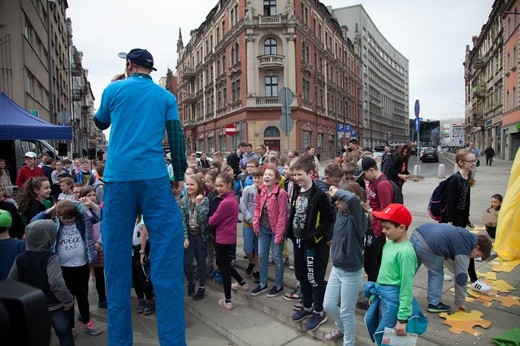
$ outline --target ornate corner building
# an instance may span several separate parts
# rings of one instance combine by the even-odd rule
[[[331,14],[330,10],[318,1],[242,0],[221,0],[208,14],[205,21],[197,29],[192,31],[189,41],[185,46],[179,31],[177,73],[177,95],[188,148],[207,151],[231,151],[241,140],[255,145],[264,144],[274,151],[301,150],[309,145],[313,145],[322,158],[333,158],[352,133],[360,140],[365,134],[363,128],[360,44],[359,35],[353,41],[347,36],[348,28],[339,24]],[[293,123],[292,132],[284,132],[285,127],[280,123],[282,106],[278,99],[278,94],[282,87],[289,88],[293,96],[290,112]],[[236,134],[227,137],[225,127],[229,124],[236,125]],[[346,128],[347,124],[351,131],[340,136],[339,128]]]
[[[473,142],[483,150],[489,146],[493,147],[498,158],[512,160],[520,146],[520,94],[518,69],[519,65],[520,21],[520,0],[495,0],[487,22],[482,27],[480,34],[472,38],[473,48],[466,47],[466,55],[464,64],[465,76],[465,100],[466,110],[465,114],[466,126],[465,131],[466,141]]]

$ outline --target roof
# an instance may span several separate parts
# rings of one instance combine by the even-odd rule
[[[55,125],[48,122],[35,116],[17,104],[1,91],[0,94],[0,140],[9,140],[22,139],[26,140],[41,139],[68,140],[72,140],[72,128],[68,126]]]

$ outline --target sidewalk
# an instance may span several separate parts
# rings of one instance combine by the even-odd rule
[[[335,327],[331,320],[310,334],[302,331],[301,324],[290,321],[291,307],[294,302],[285,301],[281,296],[270,299],[264,296],[250,297],[249,292],[233,292],[233,299],[235,309],[231,311],[223,311],[216,303],[223,295],[221,286],[209,280],[207,295],[201,302],[193,302],[189,296],[186,300],[186,332],[188,345],[316,345],[325,344],[321,339],[325,333]],[[419,338],[417,345],[489,345],[492,337],[503,333],[520,325],[520,301],[513,298],[509,298],[513,305],[505,308],[500,301],[484,297],[487,300],[469,299],[466,305],[471,311],[481,311],[483,320],[488,320],[491,324],[487,330],[477,326],[474,330],[482,333],[479,337],[465,332],[458,334],[448,330],[449,326],[442,324],[445,320],[436,314],[426,313],[426,299],[427,273],[425,268],[421,267],[414,280],[414,293],[430,321],[427,332]],[[491,195],[497,193],[504,195],[512,162],[496,160],[491,167],[482,166],[478,168],[476,178],[477,182],[471,192],[471,221],[478,227],[482,227],[481,212],[489,207]],[[404,186],[404,201],[413,214],[413,221],[409,233],[420,224],[434,222],[427,213],[426,209],[430,195],[441,179],[427,178],[419,182],[407,182]],[[510,293],[502,292],[498,297],[505,297],[509,294],[519,296],[520,278],[520,265],[507,272],[508,267],[500,267],[492,261],[486,262],[476,262],[477,270],[492,286],[502,289],[510,287]],[[75,322],[78,333],[76,345],[107,345],[106,310],[98,309],[94,286],[90,285],[91,291],[90,297],[92,317],[103,332],[97,336],[91,336],[81,331],[81,323]],[[133,312],[134,345],[158,345],[155,319],[155,315],[145,316]],[[371,345],[363,321],[364,311],[356,309],[357,330],[356,337],[356,345]],[[242,240],[241,224],[238,224],[237,267],[243,276],[247,265],[246,260],[242,258]],[[450,305],[454,305],[453,281],[444,283],[443,302]],[[289,292],[295,287],[296,283],[293,271],[286,268],[284,275],[285,292]],[[270,286],[274,276],[273,267],[269,269]],[[255,285],[251,279],[246,279],[251,287]],[[134,295],[132,301],[135,312],[136,299]],[[58,345],[54,335],[52,345]],[[494,272],[497,280],[490,281]],[[288,247],[292,254],[292,245]],[[452,173],[447,171],[446,176]]]

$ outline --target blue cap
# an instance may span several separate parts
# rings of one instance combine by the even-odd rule
[[[134,64],[138,66],[156,71],[158,70],[152,66],[154,65],[153,56],[146,49],[142,49],[136,48],[127,53],[122,52],[118,54],[119,57],[125,59],[130,60]]]

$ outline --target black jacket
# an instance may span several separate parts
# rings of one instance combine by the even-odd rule
[[[316,244],[332,240],[334,217],[334,211],[330,204],[328,197],[323,191],[316,187],[314,181],[310,190],[310,194],[305,225],[303,232],[303,240],[310,244]],[[291,211],[286,234],[289,239],[294,239],[293,222],[295,214],[296,201],[300,193],[301,187],[295,186],[290,203]]]

